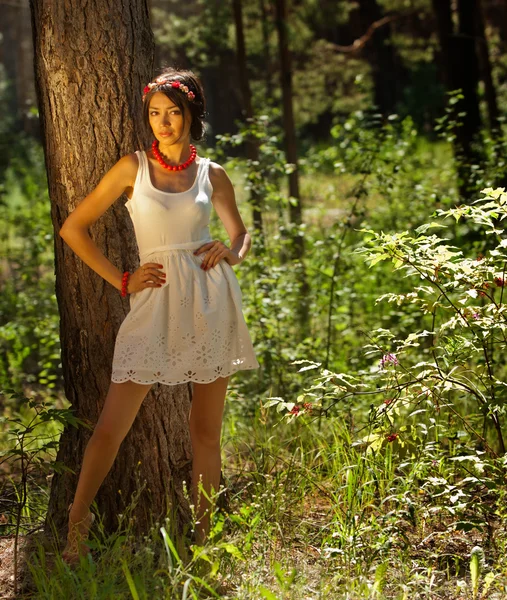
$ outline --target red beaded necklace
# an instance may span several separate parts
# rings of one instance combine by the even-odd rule
[[[192,162],[196,159],[197,151],[195,147],[191,143],[190,146],[191,153],[189,159],[183,163],[179,165],[170,165],[166,163],[162,157],[158,148],[158,140],[154,140],[152,144],[152,148],[153,154],[162,167],[170,171],[180,171],[185,169],[189,167]]]

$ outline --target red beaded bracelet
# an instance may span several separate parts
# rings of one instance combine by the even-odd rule
[[[130,275],[129,271],[125,271],[123,275],[122,282],[122,288],[121,293],[122,297],[126,296],[128,292],[127,293],[128,280]]]

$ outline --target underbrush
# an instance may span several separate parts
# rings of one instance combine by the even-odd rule
[[[276,421],[275,413],[259,408],[251,422],[239,421],[231,404],[226,414],[224,432],[224,468],[229,506],[214,514],[211,540],[203,547],[194,546],[188,541],[169,538],[170,520],[155,524],[142,540],[132,535],[130,516],[136,498],[122,516],[118,532],[106,537],[99,519],[91,537],[92,556],[72,571],[62,563],[57,550],[46,543],[41,534],[32,534],[27,562],[29,570],[25,595],[38,598],[231,598],[249,600],[255,598],[302,600],[308,598],[503,598],[507,592],[507,539],[503,459],[489,459],[480,452],[463,456],[463,446],[448,439],[419,441],[416,451],[387,438],[374,450],[354,440],[344,417],[337,415],[318,422],[318,416],[308,413],[292,421]],[[478,570],[473,578],[472,556],[478,560]]]

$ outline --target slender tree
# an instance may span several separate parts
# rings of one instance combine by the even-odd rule
[[[236,49],[239,79],[244,113],[247,120],[253,118],[254,114],[252,102],[247,63],[245,42],[243,25],[242,0],[233,0],[233,7],[236,37]],[[256,239],[258,239],[262,248],[264,244],[261,198],[257,189],[254,185],[251,190],[250,203],[252,207],[253,223]],[[252,137],[246,141],[246,146],[247,158],[252,161],[259,161],[259,149],[257,140]]]
[[[496,90],[493,78],[488,39],[486,33],[485,21],[483,8],[481,0],[476,0],[476,19],[475,17],[476,30],[477,44],[476,44],[481,76],[485,90],[485,97],[488,109],[489,123],[490,129],[493,135],[498,136],[501,132],[499,117],[499,111]]]
[[[28,109],[35,104],[35,94],[33,88],[33,53],[31,45],[30,10],[28,0],[20,0],[7,2],[0,0],[0,61],[10,89],[4,96],[4,100],[9,116],[15,120],[14,127],[16,131],[22,129],[27,133],[35,136],[39,135],[38,121],[28,115]]]
[[[451,0],[432,0],[432,4],[435,17],[440,49],[438,56],[438,61],[440,65],[442,76],[448,90],[456,90],[454,81],[455,77],[453,67],[455,48],[453,42],[454,30]]]
[[[66,395],[77,415],[93,425],[97,420],[110,383],[111,365],[116,332],[128,309],[128,300],[123,300],[117,290],[87,266],[58,235],[62,222],[120,157],[149,143],[142,133],[141,90],[152,75],[154,41],[149,22],[146,0],[115,1],[111,0],[90,0],[85,6],[71,1],[63,3],[58,0],[31,0],[36,84],[54,229],[56,292],[61,318],[62,361]],[[188,431],[188,415],[191,384],[172,387],[155,384],[145,400],[131,430],[124,441],[112,469],[95,498],[107,528],[116,527],[117,516],[135,493],[139,492],[134,529],[143,532],[152,518],[161,518],[171,503],[180,524],[188,515],[182,484],[183,480],[190,481],[191,447]],[[75,472],[55,473],[52,483],[46,527],[53,523],[63,531],[67,523],[67,506],[75,489],[77,473],[90,431],[66,428],[61,437],[57,459]],[[133,228],[122,202],[117,202],[90,229],[90,237],[120,271],[137,267],[139,261]]]
[[[474,171],[473,166],[481,163],[483,159],[478,143],[481,129],[481,121],[478,92],[479,74],[479,66],[476,47],[476,31],[477,5],[475,0],[458,0],[456,14],[454,15],[451,0],[432,0],[440,46],[440,62],[448,91],[461,90],[461,99],[453,105],[456,125],[454,129],[454,152],[457,164],[458,180],[461,196],[465,199],[473,199],[477,191],[474,181]]]
[[[310,301],[310,289],[303,259],[304,253],[304,238],[299,233],[299,227],[302,222],[302,203],[300,198],[296,132],[293,108],[292,74],[291,55],[287,33],[288,19],[286,0],[275,0],[276,10],[276,25],[279,43],[280,75],[282,93],[284,137],[287,161],[295,166],[294,170],[289,174],[289,194],[291,198],[289,205],[289,216],[291,227],[291,246],[292,258],[298,261],[299,277],[299,292],[300,302],[297,308],[302,339],[309,335],[310,325],[309,305]]]
[[[294,118],[293,105],[292,76],[292,64],[287,32],[288,18],[286,0],[275,0],[276,10],[276,25],[278,33],[279,45],[280,77],[282,93],[284,134],[287,162],[294,164],[296,168],[289,175],[289,195],[296,200],[290,204],[290,222],[299,226],[302,222],[302,210],[299,187],[299,180],[296,131]],[[295,240],[295,257],[300,258],[303,254],[303,248],[302,239],[298,235]]]
[[[369,42],[364,48],[365,54],[371,66],[374,89],[374,101],[380,112],[385,115],[394,113],[402,92],[403,72],[400,59],[392,42],[392,30],[391,23],[387,21],[384,25],[375,30]],[[380,23],[385,17],[381,5],[375,0],[359,0],[359,13],[362,26],[365,32],[374,23]]]
[[[477,0],[458,0],[457,6],[458,20],[458,35],[454,38],[457,45],[457,50],[453,66],[459,79],[458,83],[464,94],[463,105],[466,116],[462,126],[463,142],[468,148],[480,132],[481,122],[478,93],[479,77],[479,65],[475,42],[477,10]]]
[[[270,24],[269,13],[271,5],[264,0],[259,0],[259,4],[261,16],[262,37],[263,55],[264,66],[263,67],[263,73],[265,81],[265,96],[267,104],[271,104],[273,100],[272,85],[272,64],[270,52],[269,42]]]

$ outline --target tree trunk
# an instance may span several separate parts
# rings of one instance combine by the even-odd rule
[[[371,66],[374,89],[374,101],[380,113],[388,115],[396,112],[396,106],[401,95],[402,71],[399,58],[392,43],[392,29],[390,24],[386,24],[375,31],[370,41],[366,44],[365,53]],[[377,0],[359,0],[359,12],[362,28],[366,32],[371,25],[380,20],[385,16]]]
[[[484,5],[487,20],[498,32],[500,39],[500,51],[504,52],[507,45],[507,0],[491,0]]]
[[[493,78],[488,41],[486,34],[485,22],[483,8],[481,0],[476,0],[476,30],[477,42],[476,44],[479,61],[481,75],[485,88],[485,94],[488,111],[490,130],[495,137],[501,136],[501,127],[499,119],[499,111],[495,86]]]
[[[467,146],[471,145],[481,129],[481,122],[478,93],[479,77],[479,66],[475,43],[476,27],[475,21],[477,13],[476,0],[458,0],[458,35],[456,39],[459,48],[456,55],[460,59],[455,61],[454,68],[457,72],[464,97],[462,108],[466,113],[462,128],[463,144]]]
[[[452,14],[451,0],[432,0],[433,10],[435,14],[440,51],[438,57],[442,75],[442,78],[445,82],[446,86],[449,91],[456,89],[454,78],[453,61],[454,47],[453,42],[454,36],[453,13]]]
[[[262,37],[263,43],[263,54],[264,66],[263,73],[265,81],[265,96],[267,105],[271,106],[273,102],[272,79],[272,66],[270,54],[269,39],[269,31],[270,27],[269,18],[269,12],[271,8],[271,5],[266,6],[266,0],[259,0],[259,4],[261,16]]]
[[[18,133],[21,128],[28,135],[40,136],[37,120],[28,114],[28,109],[35,104],[35,97],[33,77],[33,52],[31,44],[30,11],[28,0],[20,0],[3,5],[0,3],[1,10],[0,27],[0,60],[9,86],[5,99],[8,114],[13,121],[12,130]]]
[[[85,7],[76,0],[31,0],[36,83],[54,228],[56,292],[61,318],[62,360],[66,395],[78,417],[95,425],[110,384],[111,364],[116,333],[128,310],[128,300],[124,300],[116,289],[90,269],[57,234],[63,221],[121,156],[149,145],[142,133],[142,89],[151,77],[154,47],[146,0],[90,0]],[[168,499],[176,514],[176,521],[180,526],[189,514],[182,488],[183,479],[190,483],[191,447],[188,431],[188,415],[191,384],[166,388],[156,383],[145,400],[131,430],[122,445],[114,465],[99,491],[96,499],[107,530],[114,530],[118,515],[145,481],[147,487],[140,493],[135,511],[134,531],[145,532],[150,521],[165,514]],[[137,268],[139,260],[133,227],[122,201],[115,204],[90,229],[91,237],[108,258],[121,270]],[[48,534],[52,521],[60,532],[64,530],[67,522],[66,508],[75,490],[78,474],[54,473],[46,523]],[[61,437],[57,459],[78,473],[90,431],[67,427]]]
[[[243,26],[242,5],[242,0],[233,0],[233,6],[236,36],[236,50],[241,93],[243,104],[245,119],[252,119],[254,115],[253,111],[247,64],[245,43]],[[260,242],[261,250],[264,246],[264,238],[263,231],[261,199],[257,189],[255,186],[251,188],[250,203],[252,207],[253,225],[256,239]],[[255,137],[250,137],[246,142],[246,148],[247,158],[251,161],[259,161],[259,150],[258,143]]]
[[[478,192],[474,177],[475,171],[474,166],[482,163],[483,159],[478,143],[480,139],[481,123],[478,94],[479,68],[475,40],[476,26],[474,20],[476,16],[476,0],[457,0],[457,31],[454,25],[452,8],[450,0],[431,0],[436,18],[441,54],[441,64],[445,71],[444,77],[449,91],[461,90],[463,98],[453,104],[453,118],[457,123],[453,130],[454,136],[454,152],[457,168],[460,193],[463,200],[473,200]]]
[[[299,283],[299,302],[297,307],[300,330],[300,339],[306,338],[310,333],[310,316],[309,312],[310,290],[304,262],[304,236],[299,234],[299,227],[302,223],[302,206],[299,189],[299,178],[296,133],[293,109],[292,74],[291,57],[287,32],[288,20],[286,0],[275,0],[276,12],[276,23],[279,43],[280,73],[283,107],[283,120],[287,162],[295,165],[293,172],[289,174],[289,217],[291,229],[290,233],[292,258],[299,263],[295,266],[299,271],[298,275]]]
[[[276,22],[279,40],[280,75],[282,91],[283,113],[283,120],[287,161],[297,166],[289,176],[289,193],[296,201],[290,204],[290,222],[299,226],[302,222],[302,211],[299,188],[299,182],[296,133],[293,110],[292,74],[291,57],[288,43],[287,28],[287,15],[286,0],[276,0]],[[300,258],[303,254],[302,238],[297,236],[295,242],[295,257]]]

